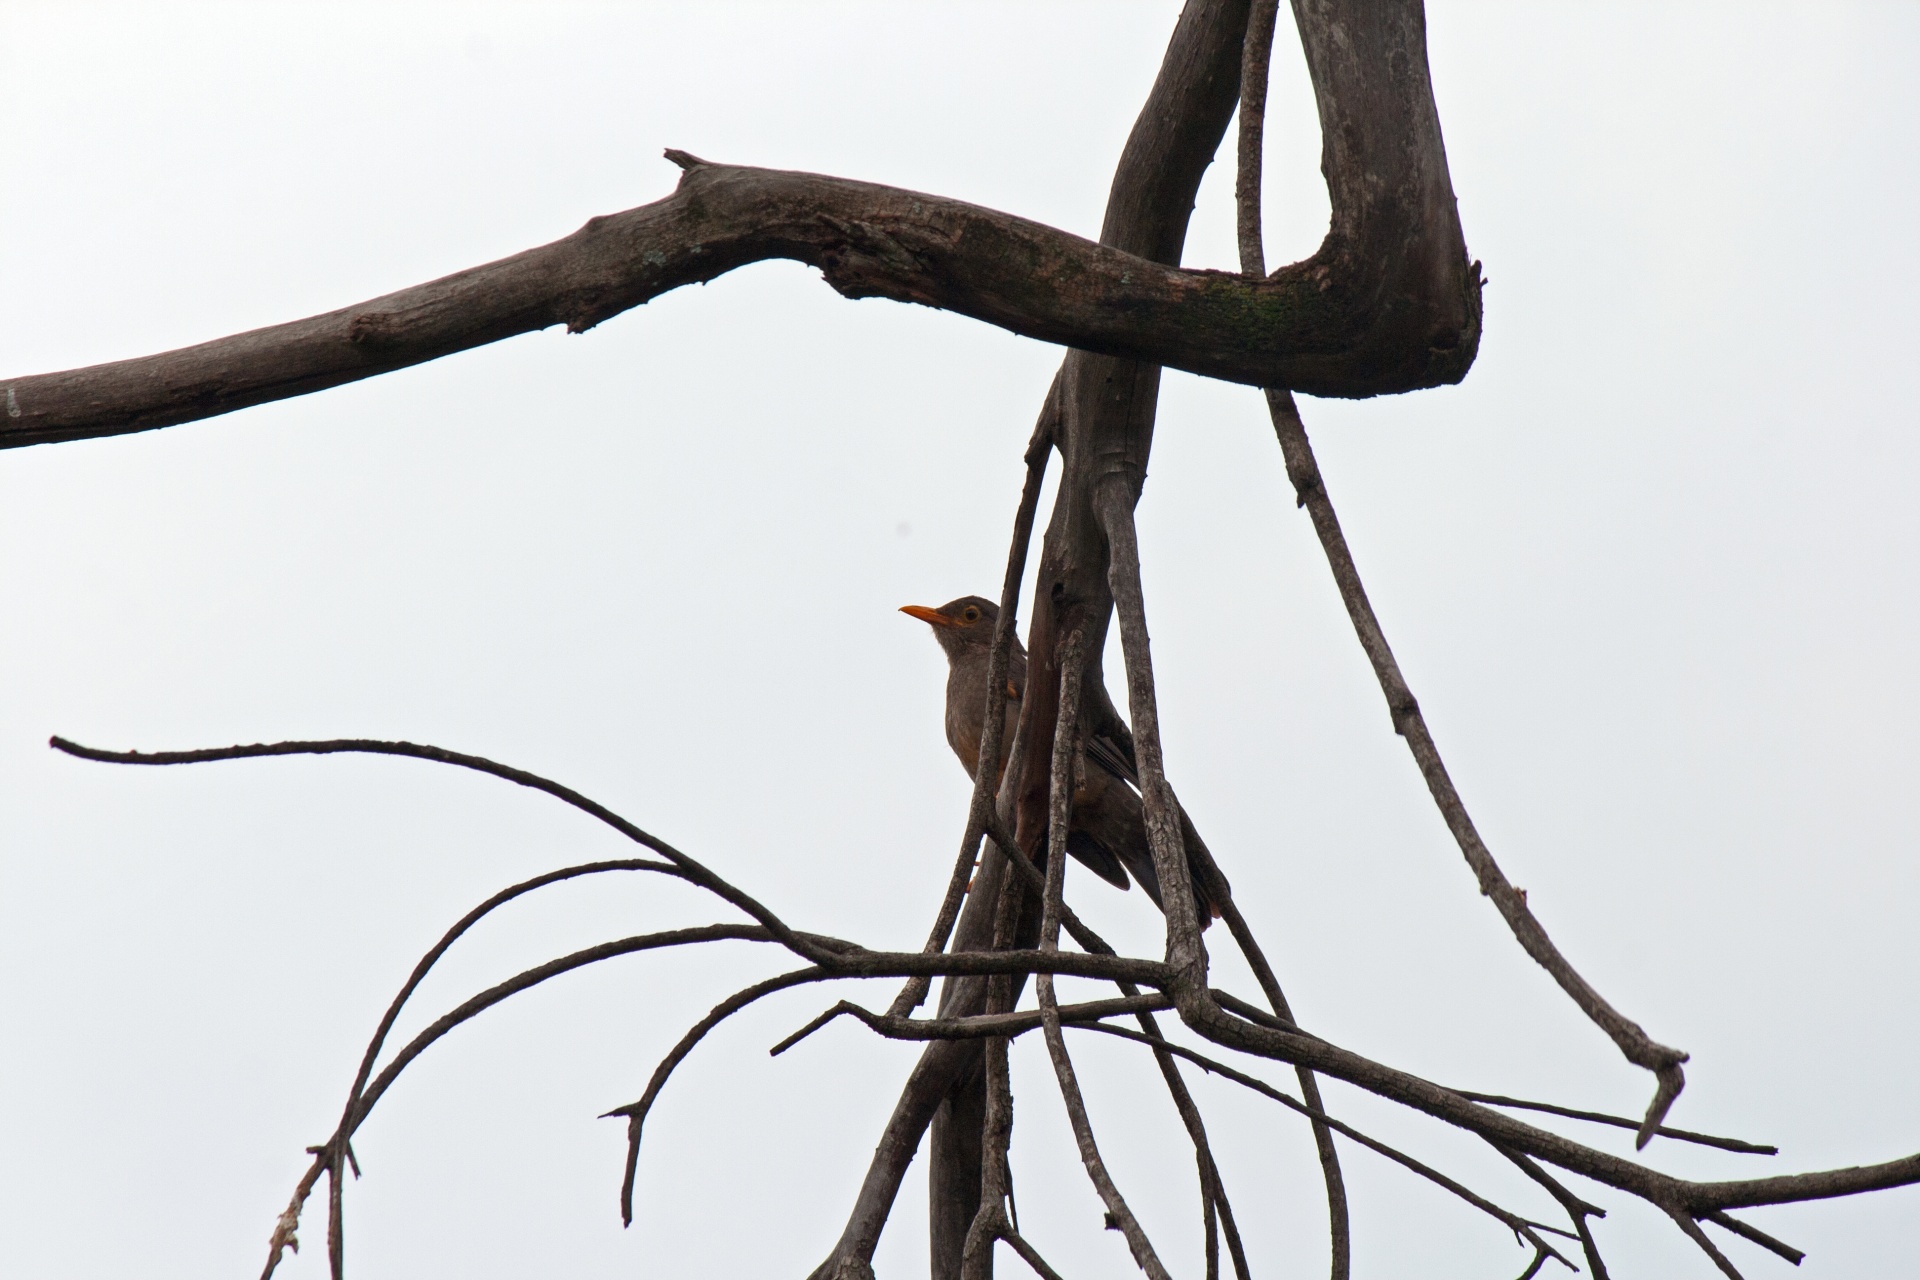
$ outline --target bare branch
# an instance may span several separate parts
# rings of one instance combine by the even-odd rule
[[[1081,1024],[1080,1028],[1156,1047],[1156,1052],[1168,1052],[1193,1062],[1205,1070],[1257,1092],[1310,1119],[1326,1124],[1330,1129],[1426,1178],[1492,1217],[1555,1258],[1561,1256],[1533,1233],[1538,1230],[1568,1235],[1504,1209],[1437,1170],[1288,1095],[1260,1079],[1180,1045],[1155,1040],[1124,1028],[1101,1024]]]
[[[0,423],[0,448],[88,438],[173,425],[328,388],[557,324],[576,334],[676,288],[706,281],[754,261],[783,258],[814,265],[843,297],[882,297],[950,310],[1044,341],[1137,358],[1253,385],[1294,384],[1329,395],[1371,395],[1458,381],[1472,361],[1478,327],[1459,314],[1448,346],[1408,351],[1382,341],[1375,317],[1350,314],[1343,301],[1372,294],[1380,281],[1356,281],[1351,291],[1317,289],[1312,267],[1266,283],[1160,265],[1023,218],[928,194],[813,174],[716,164],[668,151],[686,171],[674,193],[651,204],[591,219],[577,232],[551,244],[335,311],[152,356],[8,381],[8,400],[20,413]],[[1330,359],[1325,352],[1334,342],[1349,348]]]
[[[1295,403],[1288,390],[1267,390],[1270,414],[1299,504],[1307,508],[1351,620],[1388,703],[1395,729],[1406,741],[1442,815],[1486,896],[1490,897],[1525,951],[1536,960],[1631,1062],[1655,1073],[1657,1090],[1636,1136],[1636,1146],[1644,1148],[1683,1087],[1685,1052],[1654,1042],[1639,1025],[1618,1012],[1571,966],[1530,911],[1524,892],[1513,887],[1486,848],[1451,780],[1414,697],[1400,671],[1370,603],[1328,495]]]
[[[1435,1083],[1373,1061],[1312,1035],[1232,1017],[1203,992],[1183,991],[1175,978],[1172,993],[1185,1024],[1215,1044],[1297,1065],[1303,1065],[1568,1170],[1663,1206],[1674,1205],[1695,1213],[1757,1205],[1825,1199],[1920,1182],[1920,1153],[1876,1165],[1739,1181],[1691,1183],[1535,1127],[1471,1101]]]
[[[324,1145],[311,1149],[319,1157],[302,1181],[288,1207],[276,1224],[263,1277],[270,1276],[280,1260],[282,1247],[292,1248],[302,1206],[322,1168],[329,1175],[329,1257],[336,1276],[343,1268],[341,1164],[351,1160],[351,1138],[406,1067],[451,1030],[504,1000],[558,975],[609,959],[650,950],[724,940],[776,941],[765,927],[739,924],[719,924],[640,935],[584,949],[525,971],[474,996],[429,1025],[400,1050],[379,1075],[363,1089],[364,1065],[336,1132]],[[383,1023],[382,1038],[389,1023]]]
[[[1594,1280],[1608,1280],[1608,1272],[1588,1224],[1588,1218],[1607,1216],[1604,1210],[1581,1199],[1531,1159],[1499,1143],[1489,1143],[1548,1192],[1560,1204],[1572,1223]]]
[[[154,356],[8,381],[0,444],[23,445],[152,429],[334,386],[560,323],[577,333],[668,291],[771,257],[811,263],[846,297],[886,297],[949,309],[1030,337],[1260,386],[1292,386],[1315,394],[1365,396],[1457,381],[1471,364],[1479,336],[1479,277],[1465,255],[1425,63],[1421,7],[1416,0],[1339,0],[1310,8],[1302,33],[1323,119],[1332,227],[1316,255],[1264,281],[1176,268],[1158,244],[1103,233],[1101,245],[1025,219],[931,195],[822,176],[710,164],[681,151],[666,154],[686,171],[675,193],[653,204],[597,218],[561,241],[334,312]],[[1145,225],[1135,206],[1157,212],[1186,179],[1181,172],[1117,188],[1108,222]]]
[[[1242,60],[1236,180],[1236,225],[1241,271],[1252,278],[1265,276],[1263,237],[1263,196],[1264,122],[1273,44],[1277,22],[1278,0],[1254,0],[1250,9]],[[1351,1219],[1346,1190],[1331,1129],[1315,1119],[1312,1132],[1326,1190],[1328,1208],[1331,1280],[1347,1280],[1351,1273]],[[1267,997],[1274,1014],[1290,1023],[1295,1020],[1270,964],[1228,891],[1223,894],[1222,916]],[[1324,1109],[1318,1083],[1310,1070],[1295,1068],[1304,1101],[1315,1110]],[[1200,852],[1209,864],[1213,860],[1202,844]],[[1225,878],[1216,872],[1214,879],[1224,886]]]

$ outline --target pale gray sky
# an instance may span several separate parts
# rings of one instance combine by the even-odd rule
[[[309,1145],[329,1132],[365,1037],[419,951],[496,886],[624,846],[551,800],[411,761],[311,758],[135,772],[56,757],[46,735],[146,749],[341,734],[405,737],[491,755],[568,781],[724,871],[810,929],[917,946],[953,855],[967,784],[939,736],[940,657],[921,626],[892,611],[996,583],[1027,430],[1059,352],[961,319],[881,301],[847,303],[795,264],[766,264],[661,299],[581,337],[537,334],[348,388],[152,434],[0,454],[0,1254],[10,1275],[252,1276]],[[1304,411],[1383,620],[1483,833],[1563,947],[1612,1001],[1694,1059],[1673,1123],[1779,1142],[1775,1161],[1654,1148],[1665,1167],[1715,1177],[1869,1162],[1918,1150],[1920,689],[1913,298],[1920,289],[1920,9],[1899,5],[1435,6],[1433,74],[1469,245],[1490,275],[1481,358],[1463,387]],[[929,189],[1094,233],[1112,166],[1176,14],[1175,4],[26,6],[0,8],[0,375],[138,355],[342,305],[539,243],[671,189],[662,148]],[[1637,1112],[1649,1087],[1520,952],[1475,888],[1388,721],[1251,391],[1170,375],[1141,522],[1171,771],[1313,1028],[1364,1053],[1456,1085]],[[832,997],[788,994],[716,1034],[668,1089],[650,1127],[635,1228],[618,1227],[619,1127],[594,1115],[637,1096],[658,1054],[720,996],[783,962],[742,948],[616,962],[500,1008],[437,1046],[386,1099],[356,1145],[367,1176],[348,1193],[354,1275],[805,1274],[830,1245],[913,1050],[841,1024],[777,1061],[763,1052]],[[527,962],[639,930],[727,917],[671,885],[583,883],[517,905],[464,941],[421,995],[413,1027]],[[1309,1140],[1291,1117],[1200,1081],[1262,1276],[1320,1275],[1325,1237]],[[1191,1164],[1150,1067],[1129,1046],[1079,1045],[1091,1106],[1120,1183],[1183,1276],[1198,1269]],[[1359,1277],[1505,1275],[1526,1259],[1495,1224],[1351,1148]],[[1015,1162],[1024,1224],[1067,1275],[1131,1273],[1074,1156],[1037,1044],[1019,1046]],[[1809,1252],[1808,1277],[1889,1275],[1910,1264],[1918,1190],[1750,1215]],[[1269,260],[1304,256],[1325,228],[1312,110],[1297,47],[1282,40],[1270,130]],[[1335,1108],[1519,1208],[1549,1212],[1530,1185],[1456,1135],[1333,1086]],[[1620,1277],[1711,1274],[1668,1223],[1613,1194],[1601,1238]],[[1158,949],[1151,907],[1081,878],[1075,893],[1098,926],[1136,951]],[[1199,200],[1188,263],[1231,267],[1230,171],[1215,169]],[[878,1257],[883,1277],[925,1269],[919,1169]],[[324,1275],[319,1219],[288,1278]],[[1752,1278],[1786,1265],[1732,1242]]]

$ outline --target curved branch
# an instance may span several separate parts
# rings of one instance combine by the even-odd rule
[[[272,1276],[286,1248],[297,1249],[296,1235],[302,1208],[323,1170],[329,1177],[328,1254],[333,1275],[343,1273],[343,1252],[341,1156],[352,1162],[351,1138],[383,1095],[412,1061],[451,1030],[504,1000],[556,976],[604,960],[648,950],[722,940],[778,941],[764,927],[739,924],[717,924],[636,936],[581,950],[525,971],[474,996],[424,1029],[405,1046],[370,1085],[362,1089],[366,1068],[397,1011],[397,1001],[368,1054],[337,1129],[327,1143],[308,1149],[316,1158],[274,1227],[262,1280]]]
[[[482,918],[504,904],[536,889],[582,876],[622,870],[650,871],[677,876],[683,874],[673,864],[640,859],[624,859],[577,865],[547,873],[516,884],[495,894],[456,922],[422,958],[388,1008],[369,1043],[352,1086],[341,1123],[341,1132],[350,1132],[357,1106],[385,1040],[406,1003],[435,964],[458,939]]]
[[[1615,1009],[1567,960],[1529,908],[1525,892],[1512,885],[1482,840],[1445,766],[1415,698],[1401,672],[1368,597],[1326,489],[1293,396],[1287,390],[1266,390],[1271,419],[1298,503],[1308,511],[1357,637],[1375,672],[1396,732],[1406,741],[1434,801],[1485,896],[1489,897],[1521,946],[1613,1042],[1627,1060],[1655,1074],[1656,1091],[1636,1135],[1636,1146],[1644,1149],[1684,1086],[1685,1052],[1654,1041],[1639,1024]]]
[[[794,932],[769,909],[697,861],[655,837],[599,803],[553,780],[481,757],[459,753],[429,745],[400,741],[357,739],[296,741],[165,752],[113,751],[87,747],[55,735],[48,741],[54,749],[90,761],[143,765],[173,765],[286,755],[318,755],[344,753],[393,755],[453,765],[494,776],[552,796],[592,816],[637,843],[667,858],[687,881],[708,890],[760,922],[782,944],[813,963],[828,963],[831,954]]]
[[[835,975],[815,966],[764,980],[729,996],[686,1032],[657,1066],[641,1098],[634,1103],[603,1113],[601,1119],[624,1115],[628,1120],[628,1147],[620,1199],[623,1225],[631,1225],[633,1214],[632,1207],[642,1129],[648,1113],[673,1072],[707,1034],[727,1018],[767,995],[802,984],[829,979]]]
[[[763,927],[740,924],[716,924],[635,936],[584,949],[531,968],[470,998],[420,1032],[404,1047],[372,1081],[361,1096],[346,1136],[351,1136],[403,1070],[429,1046],[457,1026],[506,999],[561,974],[608,959],[649,950],[714,941],[737,940],[771,942],[778,941]]]

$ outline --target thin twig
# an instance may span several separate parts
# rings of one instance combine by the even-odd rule
[[[1146,620],[1131,489],[1123,475],[1109,474],[1098,483],[1094,507],[1109,542],[1108,576],[1120,631],[1145,827],[1162,891],[1166,929],[1167,963],[1204,988],[1206,954],[1199,927],[1177,803],[1166,777],[1158,725],[1157,700]]]
[[[1072,798],[1084,656],[1084,638],[1077,629],[1066,638],[1060,654],[1060,690],[1049,791],[1047,876],[1039,948],[1043,953],[1057,951],[1062,908],[1061,899]],[[1152,1280],[1171,1280],[1165,1268],[1113,1180],[1098,1149],[1071,1059],[1065,1046],[1052,976],[1044,973],[1036,976],[1036,989],[1048,1051],[1084,1167],[1105,1206],[1110,1221],[1123,1232],[1135,1261]],[[1194,910],[1188,891],[1187,913],[1190,920]],[[1175,899],[1169,895],[1166,900],[1171,915]]]
[[[644,1122],[659,1094],[676,1068],[719,1023],[763,997],[785,989],[833,976],[827,971],[814,966],[761,981],[729,996],[686,1032],[657,1066],[641,1098],[635,1102],[604,1113],[601,1118],[624,1117],[628,1119],[628,1143],[620,1199],[623,1225],[631,1226],[638,1159]]]
[[[1064,1280],[1061,1276],[1048,1264],[1031,1244],[1016,1230],[1009,1230],[1000,1237],[1044,1280]]]
[[[375,1079],[354,1094],[335,1134],[322,1146],[314,1149],[320,1158],[304,1178],[272,1235],[265,1279],[279,1263],[281,1247],[292,1245],[301,1207],[313,1187],[320,1165],[329,1176],[329,1258],[337,1258],[343,1249],[340,1202],[342,1157],[350,1156],[350,1140],[400,1074],[429,1047],[464,1022],[504,1000],[558,975],[609,959],[650,950],[727,940],[778,941],[762,926],[742,924],[719,924],[641,935],[584,949],[525,971],[470,998],[426,1027],[399,1051]]]
[[[1012,1107],[1007,1038],[995,1037],[986,1044],[984,1057],[986,1100],[981,1149],[981,1192],[979,1205],[963,1244],[961,1280],[991,1280],[993,1246],[1014,1233],[1006,1208],[1009,1186],[1007,1174],[1012,1123]]]
[[[1760,1246],[1773,1252],[1796,1266],[1805,1258],[1805,1253],[1750,1225],[1735,1219],[1722,1211],[1714,1210],[1701,1215],[1699,1220],[1713,1223]]]
[[[1194,1143],[1197,1155],[1214,1174],[1213,1196],[1219,1208],[1221,1222],[1239,1280],[1249,1280],[1250,1270],[1237,1224],[1211,1152],[1202,1119],[1169,1054],[1155,1054],[1176,1108]],[[1111,945],[1080,920],[1069,905],[1060,902],[1061,923],[1080,946],[1094,955],[1116,955]],[[1009,838],[1006,846],[1014,851],[1009,861],[1031,885],[1044,891],[1045,876]],[[1165,1041],[1151,1012],[1143,1008],[1135,1013],[1145,1035],[1156,1042]],[[1115,985],[1131,1000],[1139,996],[1139,987],[1121,979]],[[1063,1021],[1068,1011],[1085,1006],[1061,1006]]]
[[[1272,50],[1277,24],[1277,0],[1255,0],[1250,6],[1241,67],[1235,196],[1237,237],[1242,274],[1258,277],[1265,276],[1262,225],[1262,186],[1265,118]]]
[[[1250,1280],[1250,1269],[1234,1215],[1210,1148],[1203,1121],[1170,1055],[1156,1053],[1156,1060],[1171,1097],[1193,1143],[1202,1169],[1203,1203],[1210,1207],[1217,1205],[1238,1280]],[[1056,903],[1064,928],[1089,954],[1114,955],[1114,949],[1080,919],[1063,900]],[[1011,838],[996,830],[989,833],[1011,851],[1009,861],[1031,885],[1044,893],[1047,879]],[[1156,1042],[1165,1040],[1150,1010],[1144,1007],[1135,1013],[1144,1034]],[[1139,988],[1130,982],[1119,981],[1115,983],[1128,999],[1138,998]],[[1062,1006],[1063,1021],[1069,1010],[1087,1006]],[[1211,1170],[1211,1188],[1207,1184],[1207,1170]]]
[[[1370,603],[1332,505],[1291,392],[1270,389],[1265,392],[1286,468],[1300,505],[1306,507],[1363,650],[1367,654],[1387,702],[1396,732],[1405,739],[1441,814],[1478,881],[1482,894],[1491,898],[1518,941],[1632,1063],[1654,1072],[1658,1088],[1636,1135],[1636,1147],[1643,1149],[1683,1088],[1685,1052],[1654,1042],[1641,1027],[1614,1008],[1572,967],[1531,912],[1524,894],[1506,878],[1478,833],[1448,773],[1416,701],[1399,668]]]
[[[1588,1224],[1588,1218],[1607,1216],[1605,1210],[1580,1198],[1533,1160],[1501,1143],[1493,1142],[1492,1146],[1541,1186],[1559,1203],[1574,1227],[1593,1280],[1608,1280],[1608,1271]]]
[[[947,945],[980,854],[981,841],[997,804],[998,770],[986,766],[989,761],[997,762],[1002,754],[1005,720],[1001,691],[1008,681],[1011,647],[1016,633],[1018,600],[1059,406],[1059,376],[1056,372],[1026,454],[1027,474],[1016,513],[990,656],[986,686],[987,704],[966,828],[949,884],[924,948],[929,953],[941,952]],[[926,1000],[931,980],[923,976],[908,981],[887,1012],[904,1017]]]
[[[1529,1110],[1631,1130],[1638,1130],[1642,1122],[1628,1118],[1545,1103],[1465,1090],[1453,1090],[1462,1097],[1484,1104],[1516,1109]],[[1658,1125],[1653,1132],[1657,1136],[1743,1154],[1778,1155],[1778,1147]]]
[[[1704,1232],[1690,1214],[1683,1210],[1667,1206],[1661,1206],[1686,1236],[1696,1244],[1729,1280],[1744,1280],[1742,1274]]]
[[[672,864],[641,859],[600,861],[564,868],[525,880],[493,895],[455,923],[420,960],[388,1008],[365,1051],[342,1117],[340,1132],[352,1132],[364,1091],[385,1040],[406,1004],[431,969],[455,941],[493,910],[536,889],[583,876],[615,871],[646,871],[678,876],[684,874]]]

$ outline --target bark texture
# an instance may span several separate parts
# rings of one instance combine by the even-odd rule
[[[708,163],[680,151],[667,154],[686,171],[675,193],[658,202],[591,220],[571,237],[337,311],[143,358],[0,381],[0,448],[87,438],[169,426],[328,388],[556,324],[580,332],[669,291],[771,257],[809,262],[846,297],[883,297],[956,311],[1030,337],[1245,383],[1356,398],[1459,381],[1473,361],[1479,334],[1479,273],[1465,256],[1427,78],[1417,3],[1312,5],[1302,24],[1328,138],[1326,164],[1334,211],[1329,236],[1315,256],[1258,281],[1227,272],[1178,269],[1166,199],[1184,189],[1193,163],[1138,136],[1128,149],[1145,178],[1117,187],[1100,244],[1020,217],[936,196],[833,177]],[[1185,47],[1171,51],[1163,73],[1182,80],[1211,76]],[[1165,114],[1148,133],[1173,138],[1186,122]]]

